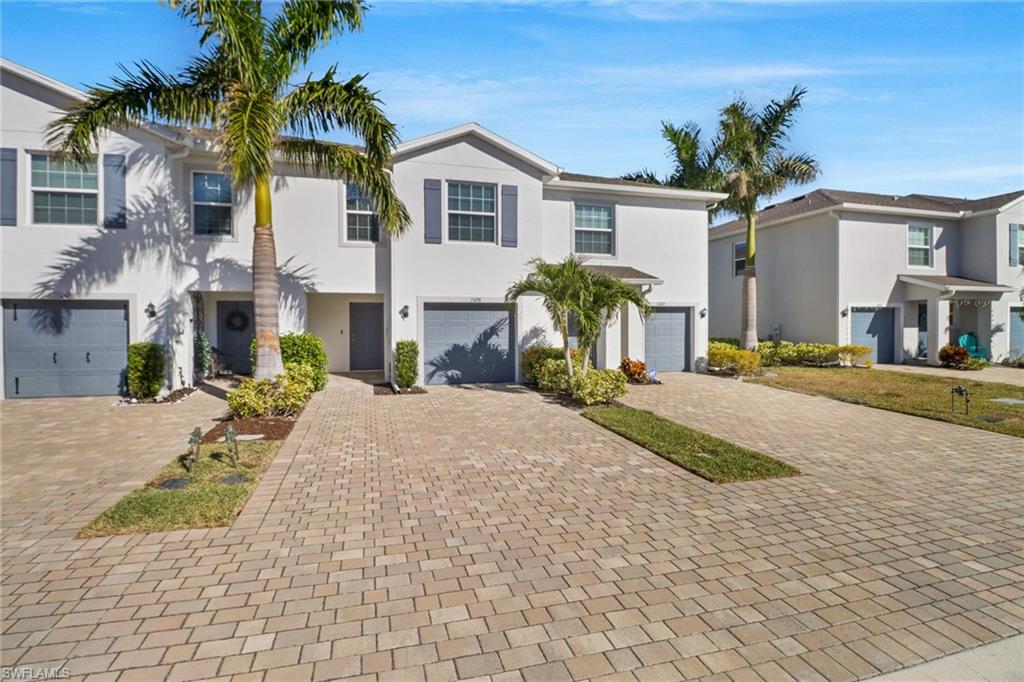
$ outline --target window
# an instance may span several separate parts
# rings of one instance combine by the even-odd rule
[[[733,246],[734,274],[734,277],[742,275],[745,268],[746,252],[746,242],[736,242]]]
[[[378,218],[371,204],[369,197],[356,185],[349,182],[346,186],[346,215],[347,241],[354,241],[377,242],[379,238],[379,231]]]
[[[1014,224],[1009,224],[1010,238],[1010,266],[1024,266],[1024,225]]]
[[[41,154],[31,154],[31,183],[33,222],[40,224],[98,225],[98,177],[96,160],[90,160],[84,165]]]
[[[908,265],[916,267],[930,267],[932,264],[932,226],[920,226],[910,225],[908,228]]]
[[[232,235],[232,190],[229,178],[222,173],[210,172],[193,172],[193,217],[195,233],[205,235]]]
[[[495,242],[496,206],[496,189],[494,185],[452,182],[448,184],[448,239],[454,241]]]
[[[614,221],[614,207],[609,205],[596,205],[576,204],[574,211],[574,236],[576,253],[599,254],[611,255],[613,251]]]

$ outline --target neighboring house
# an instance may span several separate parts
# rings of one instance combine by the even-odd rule
[[[820,189],[760,211],[757,235],[758,337],[841,344],[854,343],[873,347],[873,360],[886,363],[922,360],[937,365],[939,348],[971,332],[996,361],[1024,354],[1024,324],[1020,316],[1024,271],[1024,190],[975,200],[915,194],[898,196]],[[709,233],[710,294],[710,335],[717,338],[739,336],[745,221],[736,220],[712,228]]]
[[[395,341],[416,338],[421,348],[420,382],[516,381],[521,350],[532,343],[561,343],[537,297],[527,297],[510,310],[502,301],[508,285],[528,272],[530,258],[559,259],[571,253],[587,254],[592,264],[646,290],[657,311],[644,323],[631,307],[601,337],[596,352],[598,366],[617,366],[623,356],[644,358],[658,371],[700,370],[706,353],[707,263],[707,206],[724,195],[658,187],[570,173],[473,123],[401,144],[394,155],[394,182],[413,219],[407,234],[393,240],[380,233],[371,203],[355,186],[278,167],[273,178],[274,219],[281,276],[281,332],[307,330],[325,339],[330,371],[389,370]],[[0,147],[4,393],[6,397],[113,394],[121,390],[127,343],[147,339],[168,347],[170,387],[189,385],[193,375],[193,329],[201,328],[237,372],[249,371],[248,347],[252,337],[251,262],[253,207],[250,195],[234,191],[218,167],[210,132],[153,125],[103,136],[95,162],[85,170],[64,164],[46,152],[43,129],[64,109],[83,97],[78,90],[3,60]]]

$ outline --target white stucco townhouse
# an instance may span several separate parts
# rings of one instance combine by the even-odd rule
[[[649,186],[571,173],[473,123],[400,144],[393,158],[396,189],[412,214],[412,227],[395,240],[378,233],[371,205],[355,186],[279,166],[273,177],[274,220],[281,275],[281,331],[309,331],[325,339],[331,371],[390,370],[391,350],[398,339],[417,339],[421,348],[420,382],[517,381],[521,350],[530,344],[559,342],[537,297],[527,298],[510,310],[502,300],[509,284],[526,273],[530,258],[558,259],[575,252],[647,291],[657,311],[644,323],[631,307],[603,334],[596,351],[598,366],[617,366],[623,356],[642,358],[659,371],[698,370],[703,366],[707,335],[707,207],[723,195]],[[62,163],[46,151],[43,128],[83,94],[71,87],[8,61],[1,61],[2,125],[0,132],[0,228],[4,397],[116,394],[122,388],[127,343],[152,339],[168,348],[170,388],[191,384],[193,373],[193,328],[200,327],[240,373],[249,370],[247,348],[252,337],[251,262],[253,207],[250,196],[234,192],[219,168],[209,132],[154,125],[103,135],[94,163],[85,170]]]
[[[872,346],[875,362],[925,361],[937,365],[939,348],[971,332],[995,362],[1024,354],[1024,321],[1020,316],[1024,274],[1024,190],[971,200],[920,194],[898,196],[820,189],[761,210],[757,233],[758,337],[840,344],[855,343]],[[709,233],[710,305],[710,333],[712,337],[738,337],[740,328],[741,287],[746,224],[737,220],[713,227]]]

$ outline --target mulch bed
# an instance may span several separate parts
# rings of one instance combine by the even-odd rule
[[[182,400],[199,390],[193,387],[186,387],[177,389],[165,396],[160,401],[154,398],[138,399],[131,400],[125,399],[122,404],[171,404]]]
[[[390,384],[376,384],[374,387],[374,395],[380,396],[418,394],[426,394],[428,391],[422,387],[418,386],[414,386],[407,389],[400,389],[400,393],[395,393]]]
[[[229,425],[233,425],[239,435],[256,434],[262,434],[265,440],[284,440],[294,428],[295,419],[287,417],[261,417],[248,419],[231,419],[222,421],[206,433],[203,438],[203,443],[215,443],[223,436]]]

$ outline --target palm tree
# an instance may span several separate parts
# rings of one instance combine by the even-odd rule
[[[578,311],[576,311],[578,323],[578,343],[583,356],[581,374],[586,374],[589,368],[590,355],[602,331],[617,318],[625,304],[630,303],[636,306],[642,317],[646,318],[650,314],[651,308],[645,294],[620,279],[600,273],[589,273],[591,281],[585,292],[586,295]]]
[[[673,171],[662,180],[648,169],[624,175],[625,179],[692,189],[727,192],[729,197],[712,210],[711,214],[724,210],[743,217],[747,223],[745,262],[743,277],[741,345],[750,351],[757,347],[756,294],[756,227],[758,203],[777,194],[791,184],[804,184],[813,181],[819,172],[818,162],[807,154],[791,154],[786,151],[784,145],[806,92],[805,88],[796,87],[782,100],[773,100],[758,112],[741,96],[722,109],[718,132],[712,141],[702,143],[700,128],[692,122],[679,127],[663,121],[661,133],[669,144],[669,155],[673,163]]]
[[[554,326],[562,336],[562,345],[570,379],[574,374],[569,337],[569,314],[579,315],[592,280],[591,273],[584,268],[585,258],[577,256],[570,256],[557,263],[550,263],[538,258],[530,260],[528,264],[534,269],[527,276],[512,284],[508,289],[506,295],[506,302],[510,304],[515,303],[521,297],[528,294],[537,294],[542,297],[544,306],[550,317]]]
[[[745,260],[742,294],[741,346],[749,351],[757,348],[756,226],[758,203],[777,194],[791,184],[805,184],[814,180],[820,171],[817,161],[808,154],[787,152],[784,145],[807,90],[795,86],[782,100],[773,100],[758,112],[742,97],[723,109],[720,127],[721,150],[724,172],[723,188],[730,196],[721,203],[723,208],[745,218],[747,224]]]
[[[272,215],[270,179],[274,162],[279,160],[324,177],[344,178],[361,186],[373,199],[382,228],[392,235],[401,233],[411,220],[394,190],[389,171],[391,152],[399,138],[395,127],[382,112],[378,98],[363,84],[364,74],[345,81],[336,80],[336,66],[319,77],[310,76],[293,85],[292,80],[318,49],[346,30],[360,30],[365,7],[362,0],[286,0],[274,16],[263,16],[260,0],[169,0],[169,5],[200,30],[199,52],[179,74],[170,74],[143,60],[127,68],[108,85],[94,86],[83,101],[50,125],[48,144],[58,152],[80,162],[91,160],[103,129],[126,129],[146,120],[190,127],[208,127],[215,130],[220,163],[230,175],[235,189],[253,189],[255,210],[252,268],[256,339],[255,378],[267,378],[283,373],[279,342],[278,304],[279,292]],[[340,127],[363,139],[365,151],[316,139]]]

